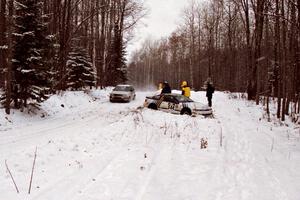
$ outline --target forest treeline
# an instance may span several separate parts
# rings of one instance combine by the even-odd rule
[[[143,44],[142,48],[134,53],[129,65],[130,79],[138,86],[156,85],[160,82],[166,80],[175,88],[179,88],[181,81],[185,80],[196,90],[201,90],[206,79],[211,76],[217,89],[235,92],[247,92],[249,100],[256,100],[257,105],[263,97],[267,112],[269,116],[269,100],[272,96],[277,99],[277,117],[284,120],[287,113],[293,115],[299,112],[300,70],[300,0],[210,0],[204,2],[190,1],[189,6],[185,8],[182,14],[182,21],[176,30],[168,37],[157,40],[148,40]]]
[[[129,40],[132,36],[133,30],[137,23],[146,13],[142,0],[50,0],[0,0],[0,87],[4,90],[1,100],[6,109],[6,113],[10,113],[10,107],[23,109],[29,104],[36,106],[47,98],[51,93],[68,89],[76,90],[89,86],[103,87],[127,81],[126,53],[125,49]]]

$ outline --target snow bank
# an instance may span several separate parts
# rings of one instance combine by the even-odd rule
[[[79,91],[67,91],[60,94],[53,95],[47,100],[41,104],[40,110],[31,110],[25,109],[25,111],[21,112],[18,110],[12,110],[11,115],[6,115],[4,109],[0,109],[0,130],[4,131],[6,130],[33,124],[41,121],[45,121],[53,119],[68,117],[73,116],[71,117],[77,118],[86,113],[97,111],[97,107],[102,104],[108,101],[108,92],[112,89],[110,88],[105,90]]]

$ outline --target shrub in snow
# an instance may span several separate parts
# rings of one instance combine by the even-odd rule
[[[200,149],[201,148],[202,149],[206,149],[208,145],[208,143],[207,139],[203,138],[202,137],[200,141],[201,143]]]

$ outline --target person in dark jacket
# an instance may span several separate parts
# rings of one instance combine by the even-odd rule
[[[208,106],[211,107],[212,107],[212,97],[215,89],[212,82],[210,78],[208,78],[206,82],[206,96],[208,100]]]
[[[164,94],[171,93],[171,88],[167,81],[166,80],[163,84],[163,88],[162,89],[161,94]]]

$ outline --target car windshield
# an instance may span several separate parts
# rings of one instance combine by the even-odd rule
[[[155,100],[159,100],[161,97],[161,95],[154,95],[156,96],[146,97],[147,98],[154,99]]]
[[[131,91],[134,89],[132,87],[128,86],[117,86],[112,90],[115,91]]]
[[[193,102],[193,100],[187,97],[182,95],[179,95],[175,97],[179,102]]]

